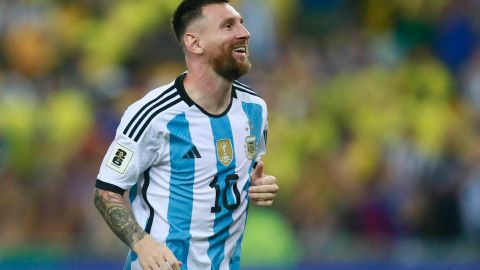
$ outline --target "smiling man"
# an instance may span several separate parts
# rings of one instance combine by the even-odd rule
[[[146,96],[129,106],[122,118],[115,137],[101,165],[96,184],[94,199],[95,205],[112,230],[131,249],[124,269],[239,269],[241,246],[249,201],[265,207],[272,204],[278,190],[275,177],[263,173],[263,164],[260,158],[266,151],[267,127],[267,109],[265,103],[254,90],[236,80],[250,70],[251,64],[248,58],[248,45],[250,34],[244,26],[242,17],[227,1],[201,0],[183,0],[175,12],[172,21],[172,26],[178,41],[183,49],[188,70],[169,84],[150,91]],[[128,198],[123,194],[128,190]]]

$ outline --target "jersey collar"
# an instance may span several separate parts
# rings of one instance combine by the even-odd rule
[[[231,107],[233,102],[233,98],[237,98],[236,91],[232,84],[230,104],[228,106],[225,111],[220,114],[212,114],[206,111],[199,105],[194,102],[188,95],[184,87],[184,80],[187,73],[185,72],[184,72],[176,78],[175,83],[175,87],[183,101],[190,107],[194,105],[195,106],[202,112],[206,115],[211,117],[218,118],[223,116],[226,115],[229,111]]]

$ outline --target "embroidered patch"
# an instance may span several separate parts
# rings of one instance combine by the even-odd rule
[[[233,150],[232,145],[230,139],[220,139],[222,140],[217,140],[216,144],[217,154],[218,159],[224,166],[228,166],[231,162],[233,159]]]
[[[245,139],[245,145],[246,155],[247,159],[252,160],[256,158],[257,154],[257,148],[256,137],[254,136],[247,136]]]
[[[125,173],[130,162],[133,156],[133,151],[132,151],[125,147],[117,143],[113,149],[107,161],[107,166],[112,169],[121,174]]]

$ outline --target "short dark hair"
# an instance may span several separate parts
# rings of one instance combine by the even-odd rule
[[[177,40],[181,45],[182,41],[182,37],[185,33],[186,29],[191,22],[197,18],[202,16],[202,8],[207,5],[212,4],[225,3],[229,3],[231,0],[183,0],[177,8],[174,13],[171,22],[172,28]]]

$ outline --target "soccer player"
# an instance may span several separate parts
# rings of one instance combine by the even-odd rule
[[[248,56],[249,33],[243,24],[242,16],[225,0],[183,0],[172,17],[172,27],[185,55],[187,70],[169,84],[150,91],[146,96],[129,106],[122,118],[115,137],[101,165],[96,185],[94,202],[97,208],[115,234],[131,248],[124,269],[239,269],[241,246],[249,201],[262,206],[270,206],[278,190],[275,177],[263,173],[263,164],[259,157],[265,153],[267,136],[267,110],[265,102],[248,86],[236,80],[248,72],[251,66]],[[128,198],[123,196],[128,189]]]

